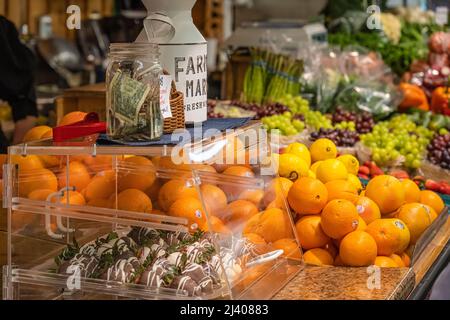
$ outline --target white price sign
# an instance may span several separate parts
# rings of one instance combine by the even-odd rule
[[[160,80],[160,106],[162,114],[162,115],[164,119],[173,117],[172,116],[172,114],[170,104],[170,99],[171,89],[172,77],[169,75],[161,75]]]

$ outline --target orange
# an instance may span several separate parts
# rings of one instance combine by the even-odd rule
[[[428,190],[422,190],[420,196],[420,203],[427,205],[433,208],[438,215],[442,212],[445,206],[443,201],[440,196],[436,193],[432,191]]]
[[[278,177],[270,181],[266,188],[264,193],[263,204],[264,206],[268,206],[271,202],[276,201],[277,207],[283,207],[285,203],[285,199],[287,198],[289,191],[293,184],[292,180],[282,177]]]
[[[118,210],[138,212],[145,213],[151,213],[153,209],[151,200],[145,193],[137,189],[127,189],[118,194],[117,199],[117,204]],[[116,204],[115,199],[114,198],[112,204]]]
[[[66,114],[63,118],[62,118],[58,125],[58,126],[62,126],[69,125],[74,123],[79,122],[84,120],[87,114],[88,113],[77,111]]]
[[[67,168],[66,166],[58,176],[58,180],[59,188],[63,188],[68,186],[73,187],[78,191],[80,191],[87,187],[91,179],[90,175],[86,167],[81,163],[77,161],[74,161],[69,164],[69,169],[67,173]],[[67,179],[67,175],[69,175],[68,180]]]
[[[338,200],[333,200],[326,205],[322,212],[322,216],[321,224],[322,228],[326,235],[334,239],[339,239],[351,232],[356,230],[358,226],[359,221],[358,220],[359,216],[355,206],[349,201],[341,199],[336,199]]]
[[[41,136],[41,139],[50,139],[48,138],[52,139],[53,137],[53,130],[50,130],[46,132]]]
[[[243,166],[231,166],[226,169],[223,173],[225,175],[229,175],[241,177],[251,178],[255,177],[255,176],[254,172],[250,168]],[[238,187],[235,185],[228,184],[227,184],[220,185],[221,188],[225,193],[230,201],[238,198],[240,194],[247,190],[245,187]]]
[[[355,204],[358,212],[361,218],[368,224],[372,222],[377,219],[381,219],[381,215],[380,210],[375,202],[369,198],[364,196],[360,196],[357,200]]]
[[[232,223],[243,223],[245,222],[258,213],[258,209],[252,202],[245,200],[236,200],[227,205],[227,207],[220,214],[220,216],[224,221]]]
[[[114,171],[110,170],[104,171],[97,173],[92,179],[87,186],[84,192],[86,198],[88,202],[94,199],[107,199],[115,192],[116,188],[116,175]]]
[[[374,265],[375,265],[379,267],[388,268],[397,268],[398,266],[393,259],[390,258],[385,256],[378,256],[375,258]]]
[[[431,207],[427,205],[423,204],[422,205],[426,210],[429,215],[429,216],[432,224],[434,221],[438,216],[435,210]]]
[[[280,209],[276,208],[272,208],[255,215],[250,219],[248,221],[243,233],[255,233],[259,235],[264,238],[267,243],[274,242],[280,239],[292,237],[292,229],[291,222],[286,212]]]
[[[215,216],[210,216],[209,223],[207,221],[199,228],[203,231],[206,232],[211,232],[209,225],[210,224],[211,224],[212,232],[216,233],[229,234],[231,233],[231,231],[220,219]]]
[[[155,168],[151,160],[141,156],[132,156],[134,157],[127,158],[120,163],[121,168],[118,173],[118,190],[121,191],[127,189],[137,189],[143,191],[145,191],[152,185],[156,178]]]
[[[52,128],[51,128],[47,126],[36,126],[28,131],[25,135],[23,139],[23,142],[28,142],[36,140],[40,140],[43,139],[44,134],[48,134],[48,132],[52,132]]]
[[[306,250],[325,246],[330,240],[330,239],[323,231],[321,227],[321,217],[314,215],[312,216],[306,216],[301,218],[295,225],[299,241],[302,248]]]
[[[405,193],[403,184],[396,178],[392,176],[385,175],[381,175],[371,179],[366,188],[365,196],[373,200],[378,206],[382,215],[390,213],[398,209],[405,201]]]
[[[299,260],[302,257],[301,252],[297,243],[294,239],[288,238],[284,239],[281,239],[276,241],[272,243],[272,246],[274,250],[282,250],[284,251],[283,256],[288,258],[297,259]]]
[[[342,260],[346,265],[354,267],[360,267],[372,265],[375,260],[377,256],[377,245],[375,241],[369,233],[362,231],[353,231],[345,236],[340,243],[339,254]]]
[[[328,197],[328,193],[327,189],[323,183],[316,179],[308,177],[302,177],[295,182],[290,189],[288,195],[288,200],[289,204],[294,211],[300,214],[319,214],[325,206],[327,202]]]
[[[410,232],[408,227],[401,220],[393,218],[387,219],[379,219],[374,221],[367,226],[366,230],[375,240],[377,244],[378,250],[378,255],[382,255],[389,256],[394,253],[399,253],[403,251],[407,248],[410,241]]]
[[[168,214],[170,216],[186,218],[188,221],[188,225],[191,230],[195,231],[200,228],[206,223],[207,219],[201,202],[198,198],[194,197],[184,197],[180,198],[173,202],[169,209]]]
[[[410,203],[402,206],[399,210],[397,217],[406,225],[409,230],[410,234],[410,238],[411,244],[415,244],[420,237],[423,232],[431,225],[431,217],[425,207],[418,203]]]
[[[229,175],[252,178],[256,176],[255,175],[254,172],[250,168],[243,166],[232,166],[223,171],[223,174],[228,175]]]
[[[347,169],[344,164],[340,161],[336,159],[328,159],[323,161],[317,169],[316,173],[317,179],[324,183],[331,181],[338,180],[348,180],[348,173]]]
[[[310,264],[319,266],[328,265],[333,265],[334,261],[334,260],[330,253],[327,251],[321,248],[315,248],[307,251],[303,254],[303,256],[304,262]]]
[[[20,172],[18,176],[19,178],[18,188],[20,197],[26,197],[33,191],[40,189],[47,189],[52,190],[55,192],[57,191],[58,185],[57,179],[53,172],[47,169],[38,169],[36,170]]]
[[[32,200],[43,201],[47,201],[49,195],[50,195],[56,192],[55,191],[50,189],[38,189],[33,191],[28,194],[28,198]]]
[[[250,190],[245,190],[240,194],[238,198],[241,200],[247,200],[251,202],[256,206],[259,207],[264,196],[264,191],[259,189],[252,190],[248,189]]]
[[[420,202],[420,190],[417,184],[413,181],[409,179],[402,179],[401,182],[404,188],[405,194],[405,202],[407,203]]]
[[[86,204],[84,197],[78,192],[76,191],[67,191],[69,192],[64,192],[64,195],[58,202],[62,204],[73,205],[77,205],[81,206]],[[55,202],[56,199],[54,198],[53,202]]]
[[[179,179],[174,179],[167,182],[163,185],[159,191],[158,198],[158,203],[162,210],[165,211],[169,210],[170,206],[177,200],[181,198],[187,197],[191,197],[198,198],[198,194],[196,188],[190,184],[186,181]]]
[[[108,170],[112,170],[112,165],[114,160],[112,156],[106,155],[98,155],[94,157],[92,156],[87,156],[83,158],[83,162],[89,169],[92,173],[96,173],[100,171]]]
[[[336,258],[338,255],[338,250],[335,245],[334,245],[332,240],[330,240],[326,245],[322,247],[322,248],[326,250],[331,254],[333,258]]]
[[[393,254],[388,257],[391,258],[398,266],[399,267],[406,267],[404,262],[400,256],[396,254]]]
[[[214,185],[208,184],[204,184],[200,186],[202,197],[206,207],[210,210],[210,215],[218,215],[221,211],[225,209],[227,205],[227,198],[224,192],[218,187]]]
[[[404,252],[401,254],[401,258],[405,267],[410,267],[411,262],[410,258],[406,252]]]
[[[62,161],[61,161],[62,159],[60,157],[47,155],[40,155],[39,158],[40,159],[43,166],[43,167],[47,168],[58,167]]]
[[[242,235],[250,242],[257,245],[265,245],[267,244],[264,239],[260,236],[254,233],[249,233]]]
[[[325,183],[328,193],[328,201],[339,199],[344,199],[348,200],[352,202],[356,201],[358,198],[358,192],[354,185],[347,180],[336,180]]]
[[[20,172],[25,171],[34,170],[43,168],[43,165],[41,161],[38,156],[34,155],[29,155],[24,157],[19,155],[12,155],[11,158],[11,164],[16,165],[17,165]]]
[[[92,207],[105,208],[112,208],[112,201],[108,199],[107,199],[96,198],[89,201],[88,201],[87,205]]]

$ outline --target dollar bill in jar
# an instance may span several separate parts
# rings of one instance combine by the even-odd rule
[[[163,121],[159,103],[159,76],[162,70],[159,63],[151,53],[153,51],[146,51],[144,47],[155,45],[130,44],[116,44],[112,46],[110,54],[111,61],[107,73],[107,111],[108,133],[109,137],[117,140],[132,141],[141,141],[154,140],[161,137],[163,129]]]

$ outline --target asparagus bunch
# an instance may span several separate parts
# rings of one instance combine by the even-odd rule
[[[248,103],[264,104],[276,101],[281,97],[287,94],[297,95],[300,90],[300,78],[303,72],[303,62],[280,54],[275,54],[266,50],[252,48],[251,51],[252,62],[246,72],[244,81],[243,96],[244,101]]]

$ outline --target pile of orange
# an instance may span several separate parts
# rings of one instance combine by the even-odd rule
[[[444,208],[444,204],[440,196],[431,191],[421,191],[414,181],[406,179],[401,181],[392,176],[382,175],[373,178],[363,191],[353,175],[358,171],[358,161],[350,155],[337,157],[332,142],[323,139],[312,144],[310,149],[312,162],[309,170],[313,172],[309,177],[299,177],[289,188],[287,199],[292,211],[296,213],[295,226],[299,242],[304,252],[303,258],[306,262],[317,265],[354,266],[366,266],[374,264],[383,267],[405,267],[409,266],[414,244],[437,217]]]

